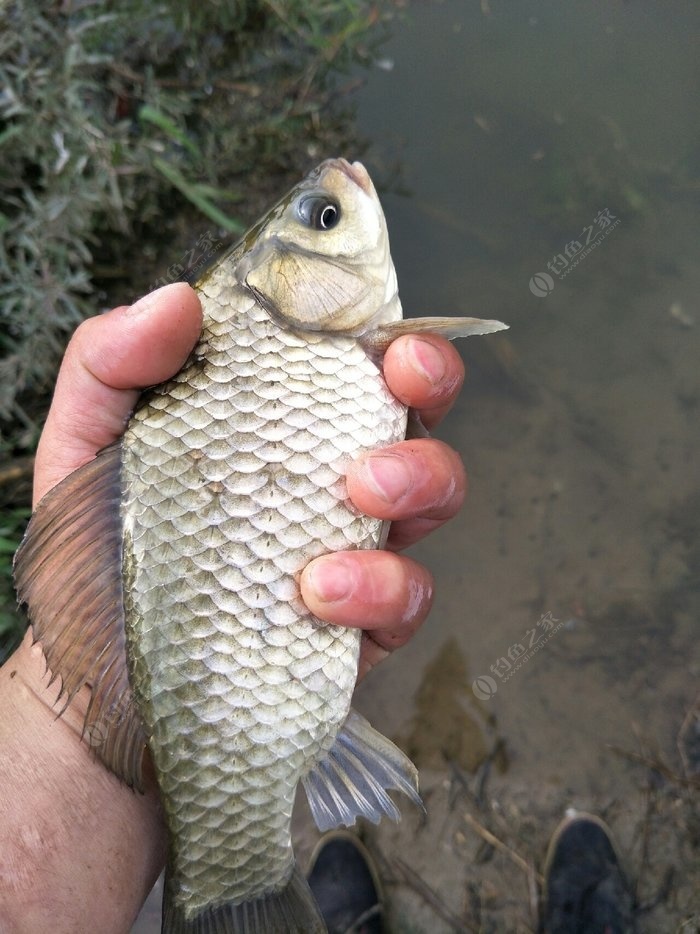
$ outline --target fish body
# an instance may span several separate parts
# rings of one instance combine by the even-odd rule
[[[396,788],[418,801],[416,771],[406,757],[349,708],[359,659],[360,631],[327,625],[310,614],[300,597],[299,574],[312,558],[338,550],[382,547],[386,530],[382,521],[360,514],[349,500],[344,477],[348,462],[362,452],[396,442],[405,435],[407,410],[387,389],[381,370],[381,354],[394,337],[417,329],[475,334],[499,329],[498,323],[453,319],[403,323],[383,213],[369,177],[361,164],[329,159],[291,191],[196,286],[203,308],[203,333],[189,360],[174,378],[143,395],[121,441],[58,486],[40,505],[15,562],[18,589],[54,676],[60,674],[67,703],[86,681],[94,691],[85,726],[99,757],[121,778],[139,787],[144,744],[150,748],[170,834],[162,930],[168,934],[320,932],[326,929],[295,866],[289,830],[297,785],[302,781],[320,829],[398,813],[385,789]],[[46,555],[63,553],[62,571]]]
[[[241,900],[260,897],[272,884],[282,885],[291,874],[290,819],[297,784],[311,764],[325,756],[348,713],[358,665],[360,630],[324,625],[309,613],[299,595],[298,576],[310,559],[336,550],[377,547],[382,523],[357,512],[348,501],[344,475],[345,460],[366,448],[398,441],[405,432],[406,411],[388,391],[378,369],[358,342],[344,335],[300,334],[281,328],[239,284],[232,287],[220,270],[200,289],[205,315],[204,331],[193,361],[171,382],[157,390],[136,413],[124,437],[124,526],[128,541],[124,557],[128,588],[126,619],[132,689],[146,729],[170,827],[180,854],[169,878],[175,901],[195,910],[232,896]]]

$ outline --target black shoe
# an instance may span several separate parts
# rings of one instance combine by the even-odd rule
[[[379,880],[375,867],[366,849],[355,834],[341,830],[331,832],[321,839],[312,856],[308,881],[330,934],[382,934],[382,900]]]
[[[620,866],[620,862],[608,828],[599,818],[581,813],[565,818],[555,832],[550,843],[545,864],[545,883],[543,928],[544,934],[634,934],[633,899]]]

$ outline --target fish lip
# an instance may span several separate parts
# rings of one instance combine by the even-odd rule
[[[358,161],[351,163],[342,158],[329,161],[331,165],[339,170],[361,188],[365,193],[369,194],[371,182],[369,175],[363,165]]]

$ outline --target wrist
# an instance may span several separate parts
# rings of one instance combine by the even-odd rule
[[[164,863],[165,835],[154,779],[146,773],[146,792],[142,795],[127,788],[100,763],[80,737],[89,691],[81,692],[59,718],[63,701],[53,706],[61,686],[55,682],[48,688],[49,679],[39,645],[32,646],[30,635],[0,670],[0,847],[0,929],[13,932],[99,930],[107,934],[125,934]]]

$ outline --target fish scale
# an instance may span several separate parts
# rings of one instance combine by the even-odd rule
[[[289,823],[296,785],[308,764],[326,752],[347,713],[357,671],[360,631],[320,624],[306,609],[299,595],[298,575],[312,557],[351,547],[376,547],[382,522],[359,514],[348,500],[344,476],[348,455],[399,440],[405,432],[406,411],[388,391],[378,368],[358,342],[344,336],[303,335],[282,329],[247,293],[215,273],[201,288],[205,328],[192,362],[172,381],[152,394],[136,413],[124,439],[124,522],[130,536],[126,555],[131,583],[127,621],[132,685],[151,746],[167,816],[179,845],[170,859],[178,890],[175,899],[195,911],[214,901],[253,899],[275,884],[284,885],[292,870]],[[235,809],[219,807],[224,797],[246,803]],[[215,724],[217,744],[207,744]]]

